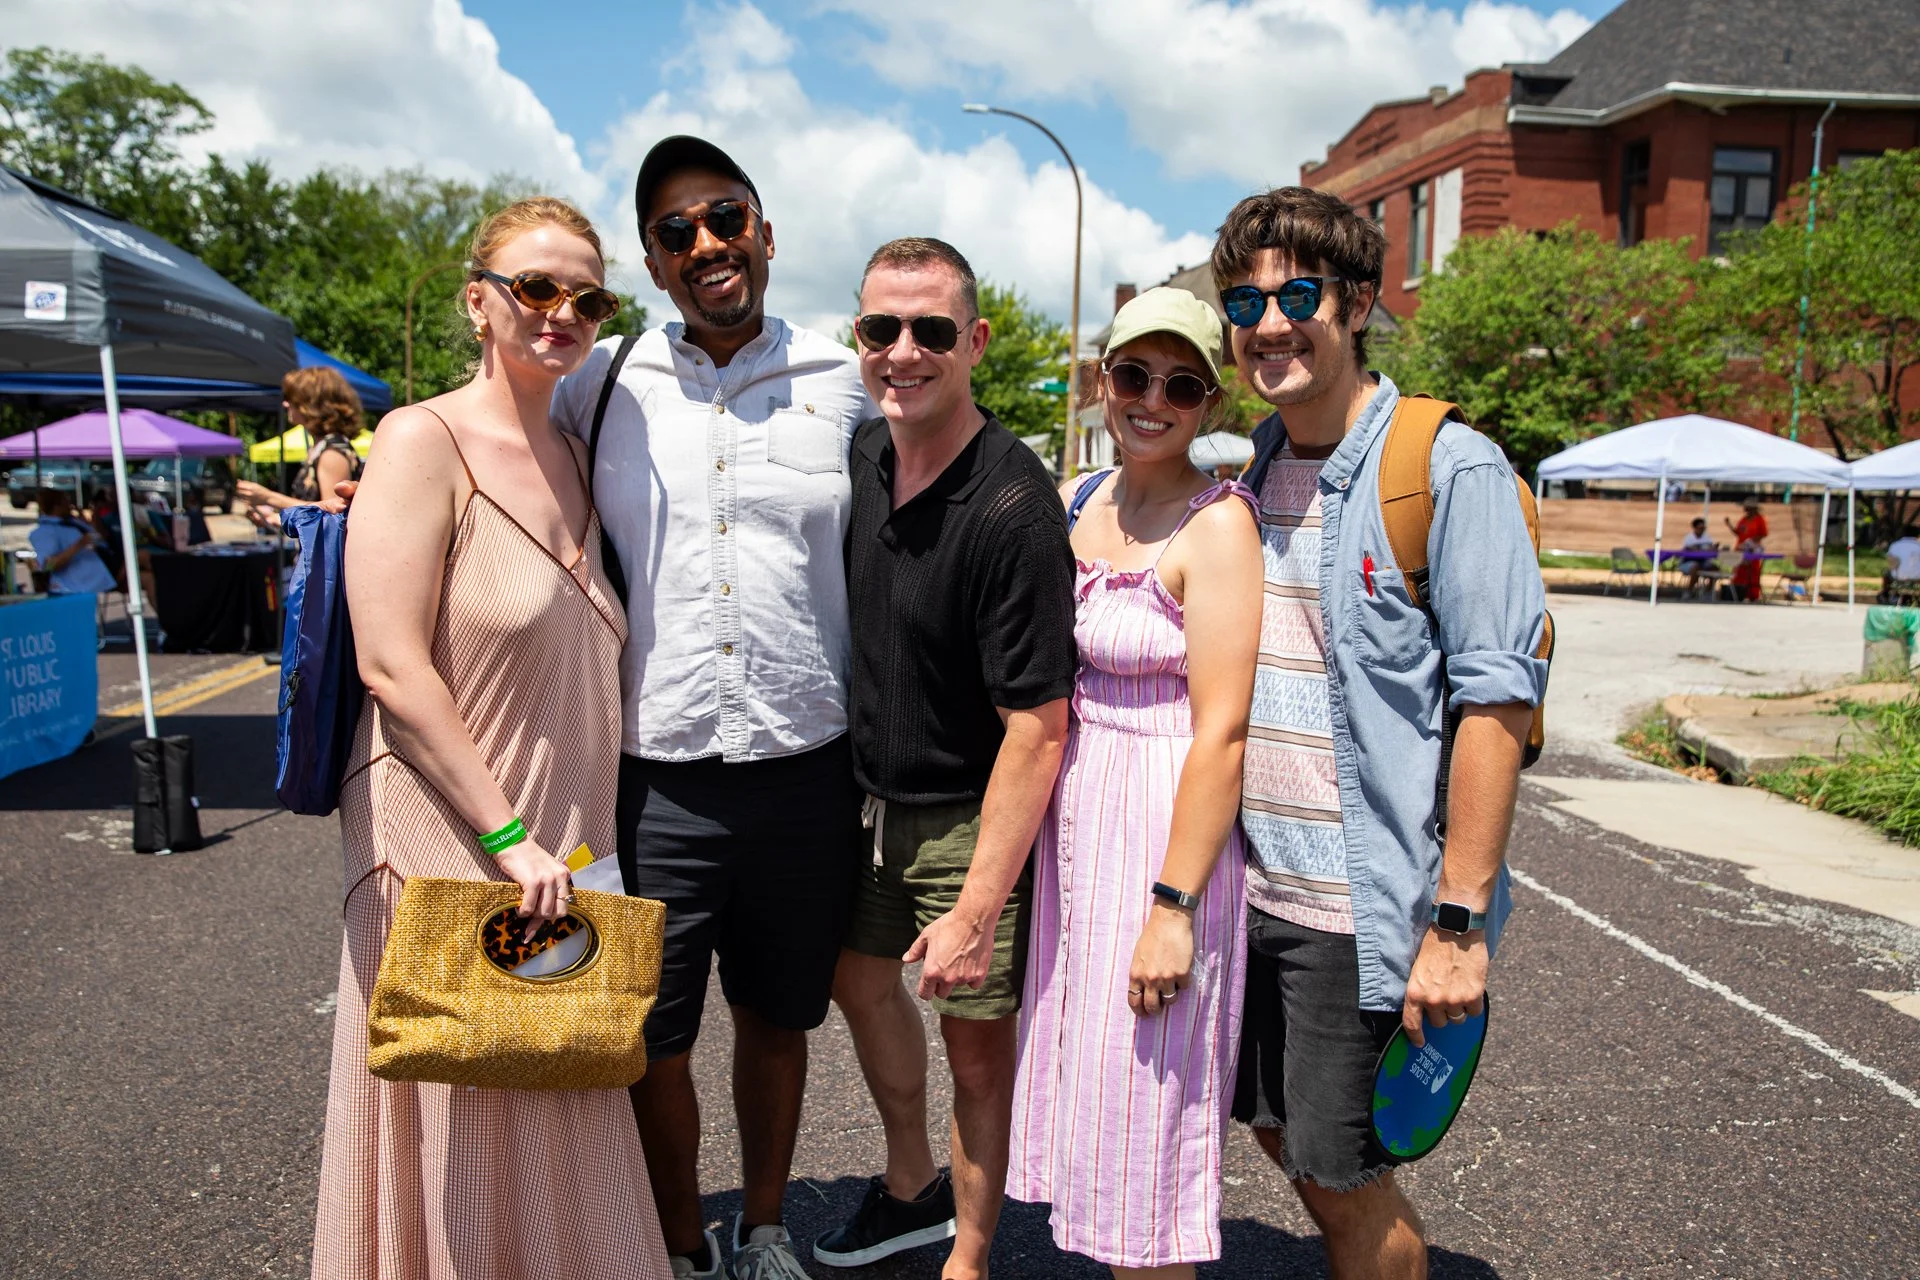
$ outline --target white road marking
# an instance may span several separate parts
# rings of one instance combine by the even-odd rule
[[[1630,933],[1623,930],[1569,898],[1551,890],[1521,870],[1508,867],[1513,879],[1651,960],[1683,976],[1690,984],[1711,992],[1768,1023],[1786,1035],[1801,1042],[1845,1068],[1882,1086],[1888,1093],[1920,1110],[1920,1094],[1875,1068],[1830,1045],[1823,1038],[1792,1023]]]

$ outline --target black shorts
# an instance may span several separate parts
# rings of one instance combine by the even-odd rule
[[[729,1004],[748,1008],[779,1028],[810,1031],[825,1021],[836,963],[847,926],[860,850],[860,792],[853,778],[849,744],[845,737],[790,757],[743,763],[706,760],[666,763],[622,755],[618,798],[618,858],[628,894],[662,900],[667,910],[660,993],[644,1029],[649,1054],[658,1059],[690,1051],[698,1035],[712,959],[717,952],[722,991]]]
[[[1398,1164],[1374,1139],[1371,1120],[1373,1078],[1379,1056],[1401,1021],[1401,1014],[1360,1009],[1357,950],[1353,936],[1316,930],[1249,908],[1245,1010],[1233,1118],[1258,1127],[1282,1127],[1282,1170],[1290,1180],[1304,1178],[1334,1192],[1358,1189]]]

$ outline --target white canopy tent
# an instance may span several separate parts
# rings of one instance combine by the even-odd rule
[[[1853,492],[1858,491],[1876,492],[1920,490],[1920,441],[1910,441],[1861,458],[1850,465],[1850,474],[1848,536],[1851,556],[1854,533]]]
[[[1851,504],[1850,469],[1833,457],[1797,443],[1745,425],[1692,413],[1624,428],[1575,445],[1543,461],[1538,472],[1541,489],[1548,480],[1652,480],[1658,485],[1653,574],[1649,574],[1649,604],[1656,603],[1667,489],[1670,482],[1790,484],[1822,488],[1821,549],[1815,572],[1815,583],[1823,566],[1825,522],[1832,488],[1848,488]],[[1851,534],[1849,538],[1849,577],[1852,569]]]

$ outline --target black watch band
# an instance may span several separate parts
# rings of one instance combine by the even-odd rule
[[[1464,934],[1485,929],[1487,922],[1486,912],[1477,912],[1462,904],[1447,902],[1434,903],[1431,916],[1433,926],[1443,931],[1458,934]]]
[[[1152,886],[1151,891],[1153,895],[1189,911],[1196,910],[1200,903],[1199,897],[1157,881]]]

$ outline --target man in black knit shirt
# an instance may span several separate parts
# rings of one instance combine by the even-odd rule
[[[866,266],[857,325],[863,382],[884,415],[859,427],[852,452],[853,512],[846,549],[853,642],[850,723],[856,777],[868,795],[874,838],[833,988],[885,1127],[889,1160],[853,1219],[816,1241],[815,1259],[836,1266],[864,1265],[899,1250],[955,1236],[944,1277],[983,1277],[1004,1193],[1019,1004],[1028,919],[1029,853],[1059,770],[1076,670],[1072,555],[1061,502],[1039,459],[971,398],[970,375],[990,340],[970,267],[954,248],[934,239],[906,239],[881,246]],[[920,1015],[902,981],[903,963],[923,962],[918,994],[938,1011],[954,1086],[951,1187],[935,1165],[926,1135],[926,1043]]]

